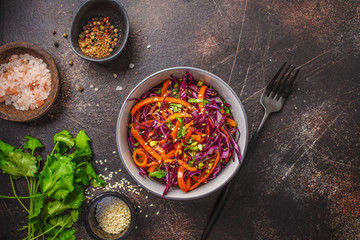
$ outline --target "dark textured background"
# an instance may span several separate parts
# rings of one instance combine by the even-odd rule
[[[95,164],[96,170],[107,177],[110,172],[123,168],[118,155],[113,153],[116,149],[115,127],[118,114],[124,99],[134,86],[148,75],[164,68],[175,66],[190,66],[202,68],[216,74],[230,84],[244,104],[248,118],[250,133],[254,132],[263,114],[259,99],[264,86],[285,60],[303,68],[293,91],[281,113],[274,114],[266,124],[247,170],[225,208],[209,239],[360,239],[360,105],[360,7],[359,1],[237,1],[233,0],[193,1],[186,0],[170,1],[120,1],[128,11],[130,22],[130,38],[124,53],[114,62],[104,65],[96,65],[81,59],[71,51],[68,40],[62,37],[63,32],[68,33],[73,16],[84,1],[39,1],[13,0],[0,2],[0,44],[15,41],[27,41],[41,46],[54,58],[61,75],[61,91],[57,101],[50,111],[40,119],[29,123],[16,123],[0,120],[0,139],[13,145],[20,146],[25,142],[24,135],[28,134],[40,138],[47,147],[41,154],[51,151],[53,134],[66,128],[74,135],[83,128],[93,140],[94,161],[108,160],[102,164]],[[135,229],[127,239],[199,239],[218,193],[213,194],[202,199],[182,202],[162,199],[136,187],[140,195],[130,192],[128,188],[118,188],[140,207]],[[26,223],[25,213],[17,201],[0,199],[0,239],[19,239],[23,236],[16,230]],[[11,190],[8,177],[0,174],[0,195],[11,195]],[[110,180],[111,184],[126,180],[132,185],[137,185],[126,172],[122,171]],[[78,239],[88,239],[82,219],[76,226]],[[17,183],[19,192],[24,194],[24,181]],[[76,90],[79,85],[85,89],[82,93]],[[59,42],[60,48],[54,48],[54,41]],[[129,69],[130,62],[135,64],[135,69]],[[116,92],[116,86],[122,86],[123,90]],[[75,63],[72,67],[67,64],[70,60]],[[51,30],[56,30],[57,34],[53,36]]]

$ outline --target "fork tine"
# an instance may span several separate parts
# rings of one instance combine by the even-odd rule
[[[298,74],[300,70],[300,67],[295,73],[288,83],[287,82],[286,86],[282,92],[280,93],[283,98],[287,98],[287,96],[288,96],[293,85],[295,80],[296,79]]]
[[[279,81],[279,85],[278,89],[274,90],[274,93],[276,93],[278,98],[280,97],[282,92],[283,92],[286,87],[288,83],[288,81],[292,73],[296,67],[292,65],[290,65],[287,70],[292,66],[291,70],[287,73],[285,72],[283,76],[281,77],[285,79],[286,80],[284,80],[280,82]],[[286,73],[286,78],[285,76]]]
[[[286,61],[274,76],[270,82],[268,84],[266,88],[270,93],[274,87],[275,82],[278,77],[285,66],[287,62]]]
[[[275,81],[275,85],[272,90],[269,94],[270,96],[275,97],[280,88],[283,83],[283,81],[289,70],[292,65],[290,64],[286,69],[284,73],[282,75],[279,80]]]

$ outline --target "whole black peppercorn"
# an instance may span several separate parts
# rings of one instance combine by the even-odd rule
[[[57,49],[59,47],[59,43],[58,42],[54,42],[54,45]]]

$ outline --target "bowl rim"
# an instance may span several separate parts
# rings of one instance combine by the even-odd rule
[[[89,210],[90,206],[91,206],[100,200],[107,197],[115,197],[121,199],[128,207],[130,211],[131,217],[130,224],[128,228],[124,234],[117,238],[111,239],[112,240],[118,240],[125,239],[130,233],[134,228],[136,220],[136,208],[134,204],[128,197],[121,193],[114,191],[105,191],[107,192],[102,192],[96,195],[92,198],[90,200],[86,205],[85,212],[85,227],[89,235],[93,238],[100,240],[104,240],[104,238],[99,237],[97,234],[92,231],[88,220],[89,216]]]
[[[113,60],[121,54],[125,47],[127,43],[129,34],[130,24],[128,15],[124,7],[118,1],[114,0],[104,0],[100,1],[96,0],[88,0],[80,6],[73,18],[70,29],[70,33],[69,40],[71,49],[80,57],[86,60],[97,63],[105,63]],[[81,54],[74,46],[75,43],[73,42],[72,38],[72,34],[74,30],[74,26],[75,20],[79,13],[82,8],[89,4],[93,3],[94,2],[99,2],[97,3],[106,2],[112,2],[119,6],[123,15],[124,15],[125,23],[124,22],[125,27],[124,32],[124,40],[121,46],[114,54],[104,58],[93,58],[86,55]]]
[[[0,46],[0,55],[10,50],[19,48],[28,49],[37,53],[41,56],[41,58],[46,64],[48,69],[50,70],[51,76],[52,87],[50,91],[47,99],[45,99],[45,103],[41,106],[33,110],[28,110],[25,112],[36,113],[35,115],[31,114],[27,117],[22,116],[20,117],[16,117],[11,114],[9,115],[5,112],[1,110],[0,113],[0,118],[10,121],[17,122],[29,122],[37,119],[41,117],[47,113],[54,104],[58,96],[60,89],[60,82],[59,73],[56,64],[54,60],[48,52],[41,47],[35,44],[28,42],[11,42]],[[16,109],[12,104],[7,106]],[[48,105],[46,106],[47,101],[50,101]],[[23,110],[16,110],[20,112]],[[0,103],[1,104],[5,103]]]
[[[172,67],[160,70],[144,78],[141,82],[136,85],[133,89],[127,96],[123,103],[118,116],[116,128],[116,141],[118,153],[123,164],[126,169],[128,174],[139,184],[150,192],[157,196],[167,199],[178,200],[193,200],[197,199],[202,198],[209,195],[214,192],[219,190],[226,186],[226,185],[239,171],[243,163],[243,160],[237,166],[237,170],[232,173],[232,175],[225,180],[220,187],[211,190],[203,194],[186,198],[182,198],[174,196],[165,195],[165,196],[156,192],[139,182],[127,166],[120,151],[120,140],[119,136],[121,116],[124,114],[125,107],[128,100],[135,91],[145,82],[149,79],[161,73],[168,71],[177,70],[199,71],[204,73],[208,75],[212,78],[216,79],[223,83],[226,88],[231,92],[236,99],[240,106],[243,113],[245,128],[246,132],[245,137],[245,144],[243,153],[242,160],[245,158],[247,146],[248,146],[248,141],[249,133],[247,117],[244,107],[238,96],[235,92],[224,80],[212,73],[202,69],[193,67],[181,66],[176,67]]]

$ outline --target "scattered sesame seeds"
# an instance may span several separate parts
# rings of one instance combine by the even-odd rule
[[[93,90],[97,91],[100,89],[96,88]]]

